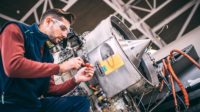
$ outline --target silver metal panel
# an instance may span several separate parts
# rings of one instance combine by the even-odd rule
[[[86,42],[85,46],[88,52],[89,52],[94,49],[108,39],[112,37],[112,30],[111,19],[110,19],[111,17],[111,16],[106,19],[102,21],[101,22],[98,26],[97,24],[97,27],[85,37],[86,41]]]
[[[98,62],[103,60],[102,58],[100,49],[103,44],[106,43],[111,47],[114,53],[115,54],[119,54],[123,60],[124,64],[124,66],[120,67],[120,68],[113,72],[108,75],[98,75],[99,82],[104,91],[108,97],[111,97],[115,95],[123,90],[136,83],[140,80],[141,80],[141,76],[137,69],[136,68],[128,59],[125,55],[121,48],[120,47],[115,37],[112,37],[109,39],[97,46],[97,48],[93,50],[88,54],[90,63],[95,64],[98,60]]]
[[[151,91],[154,86],[143,76],[137,68],[139,66],[141,58],[143,54],[145,49],[149,43],[150,42],[148,39],[144,40],[125,40],[125,36],[127,39],[127,33],[129,37],[129,38],[134,37],[126,27],[121,27],[122,23],[118,21],[120,24],[117,29],[113,22],[117,18],[113,16],[110,16],[104,20],[92,31],[87,35],[84,37],[86,40],[84,45],[84,49],[88,55],[89,59],[89,62],[94,65],[96,65],[96,62],[104,61],[108,58],[116,54],[120,55],[124,63],[124,65],[119,68],[116,69],[107,75],[102,75],[98,73],[97,72],[97,77],[99,81],[100,85],[105,93],[106,93],[107,97],[112,97],[122,91],[128,88],[133,94],[137,94],[146,93],[150,91]]]

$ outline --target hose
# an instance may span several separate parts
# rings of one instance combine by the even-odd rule
[[[200,69],[200,64],[195,61],[192,57],[180,50],[176,49],[175,49],[171,51],[169,57],[168,55],[166,62],[164,59],[162,60],[163,64],[162,72],[165,78],[165,76],[167,71],[169,71],[169,73],[171,76],[170,78],[169,76],[170,83],[171,81],[172,88],[172,92],[173,94],[175,107],[179,106],[178,105],[176,97],[176,93],[174,85],[174,83],[173,78],[176,81],[184,96],[184,101],[188,109],[189,107],[189,97],[187,92],[181,81],[179,79],[173,69],[171,64],[171,60],[169,60],[173,58],[173,53],[176,52],[182,55],[188,59]],[[162,91],[164,82],[164,80],[162,80],[160,88],[160,91]],[[167,64],[165,63],[168,62],[167,63]]]
[[[184,100],[187,107],[188,109],[189,107],[189,99],[188,94],[182,83],[177,76],[174,71],[171,65],[171,63],[170,59],[172,55],[171,55],[167,57],[167,66],[170,73],[174,79],[177,83],[182,92],[184,96]]]
[[[174,100],[174,104],[177,110],[178,107],[178,104],[176,96],[176,91],[174,85],[174,81],[172,76],[169,76],[168,78],[171,84],[171,88]],[[164,59],[162,60],[163,64],[163,67],[165,71],[165,75],[166,73],[166,72],[168,69],[167,65]],[[170,73],[169,75],[171,75]]]
[[[192,57],[180,50],[176,49],[172,50],[170,53],[170,57],[173,57],[173,52],[175,52],[179,53],[187,58],[200,69],[200,64],[195,61]]]

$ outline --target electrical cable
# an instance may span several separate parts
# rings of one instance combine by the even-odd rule
[[[171,92],[169,90],[164,97],[153,107],[151,109],[149,112],[151,112],[156,108],[169,96]]]
[[[162,77],[165,85],[166,85],[169,91],[171,92],[171,88],[168,82],[167,83],[167,79],[164,77]],[[178,94],[176,94],[177,97],[183,105],[185,109],[186,111],[187,109],[187,108],[184,102]]]
[[[142,107],[144,110],[144,112],[147,112],[143,102],[141,101],[139,105],[138,104],[138,108],[141,104],[142,106]],[[141,98],[135,97],[137,101],[138,100]]]
[[[153,95],[151,95],[150,99],[147,109],[148,112],[151,102],[152,98]],[[154,94],[155,90],[154,88],[152,94]]]
[[[189,97],[187,92],[182,83],[177,76],[174,71],[171,64],[170,57],[169,55],[167,58],[167,66],[170,73],[174,79],[177,83],[183,94],[185,103],[187,107],[188,109],[189,107]]]
[[[172,76],[169,76],[172,74],[169,74],[168,78],[171,84],[171,88],[174,100],[174,104],[177,110],[178,106],[178,103],[176,97],[176,91],[174,85],[174,81]],[[162,60],[164,71],[165,71],[164,73],[165,75],[167,70],[168,71],[167,65],[164,59]]]
[[[162,79],[163,77],[163,80],[164,84],[165,84],[170,92],[172,91],[170,86],[169,83],[165,77],[164,78],[161,71],[159,74],[159,75]],[[187,107],[184,102],[178,94],[176,94],[177,97],[183,105],[185,109],[186,111],[187,109]],[[170,74],[168,73],[170,72],[166,71],[167,74]]]
[[[142,94],[140,99],[137,105],[138,106],[142,100],[144,95],[144,91],[143,94]]]
[[[173,53],[176,52],[182,55],[188,59],[200,69],[200,64],[195,61],[192,57],[180,50],[176,49],[175,49],[171,51],[169,56],[167,58],[167,69],[169,70],[170,74],[172,77],[171,79],[170,77],[171,84],[172,82],[173,83],[173,77],[174,78],[182,92],[184,96],[184,101],[186,105],[187,108],[189,108],[189,97],[187,92],[182,83],[177,76],[174,71],[171,64],[171,60],[169,60],[174,58]],[[178,95],[174,95],[174,89],[173,84],[172,84],[172,89],[173,97],[175,98],[174,101],[174,102],[176,106],[175,96],[176,96]],[[162,91],[164,81],[161,82],[160,91]],[[163,71],[164,73],[164,70]]]
[[[163,90],[164,80],[162,80],[160,86],[159,91],[161,92]],[[166,73],[165,75],[165,70],[163,66],[162,69],[163,77],[165,77]]]
[[[170,54],[171,59],[173,56],[173,52],[175,52],[179,53],[187,58],[200,69],[200,64],[195,61],[192,57],[180,50],[176,49],[175,49],[171,51]]]

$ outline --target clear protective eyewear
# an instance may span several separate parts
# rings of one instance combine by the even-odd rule
[[[56,25],[60,25],[59,26],[62,31],[67,31],[69,34],[71,27],[70,29],[70,25],[67,25],[67,26],[62,22],[56,19],[51,18],[53,19],[52,20],[56,23],[58,24]]]

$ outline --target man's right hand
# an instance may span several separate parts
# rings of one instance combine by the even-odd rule
[[[63,62],[64,63],[59,64],[60,68],[60,73],[63,73],[73,69],[79,69],[84,62],[80,57],[75,57],[77,58],[72,58],[67,61]]]

